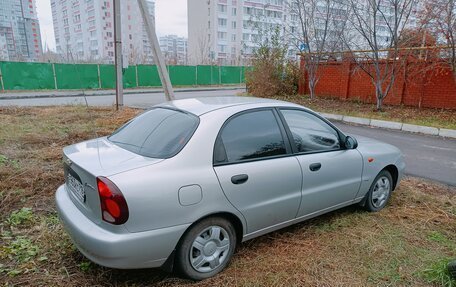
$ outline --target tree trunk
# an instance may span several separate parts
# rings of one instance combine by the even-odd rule
[[[380,88],[377,85],[376,90],[376,100],[377,104],[376,105],[376,109],[377,111],[381,111],[382,110],[383,100],[384,99],[383,94]]]
[[[313,82],[314,81],[309,81],[309,85],[310,99],[312,99],[313,100],[315,96],[315,86]]]

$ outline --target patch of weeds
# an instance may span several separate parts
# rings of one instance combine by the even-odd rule
[[[450,248],[454,246],[454,242],[446,237],[445,235],[437,231],[431,231],[433,232],[429,233],[428,238],[431,241],[433,241],[445,246],[450,247]]]
[[[422,277],[430,283],[437,284],[440,286],[449,287],[455,287],[456,285],[456,280],[452,278],[448,269],[448,263],[452,260],[448,259],[443,259],[441,260],[436,262],[427,269],[422,272]]]
[[[32,243],[30,239],[24,236],[19,236],[8,245],[2,248],[7,252],[9,258],[15,260],[19,263],[23,263],[28,262],[38,255],[39,251],[39,247]]]
[[[0,155],[0,167],[2,166],[6,166],[7,162],[8,164],[8,159],[5,155],[1,154]]]
[[[60,224],[60,220],[57,214],[58,213],[52,213],[47,216],[46,215],[45,219],[44,219],[47,226],[52,227],[58,226]]]
[[[11,166],[16,169],[19,169],[20,167],[19,162],[16,160],[9,159],[8,157],[2,154],[0,154],[0,167],[7,166],[7,165]]]
[[[432,241],[434,241],[440,243],[444,243],[448,240],[444,235],[437,231],[433,231],[428,235],[428,239]]]
[[[7,220],[8,223],[13,226],[16,226],[32,221],[33,217],[33,212],[31,208],[27,208],[25,207],[18,210],[12,212]]]
[[[81,271],[86,272],[90,271],[93,267],[92,263],[88,261],[85,261],[78,264],[78,268],[79,267]]]

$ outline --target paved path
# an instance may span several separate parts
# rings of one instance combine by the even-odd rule
[[[82,96],[46,97],[19,99],[0,99],[0,106],[39,106],[62,105],[85,104],[85,99],[87,99],[88,104],[92,106],[111,106],[115,104],[115,95],[106,95],[86,96],[85,98]],[[144,92],[136,94],[128,94],[124,95],[124,103],[126,106],[141,107],[146,108],[165,101],[165,97],[163,92],[156,93],[158,92],[151,93]],[[242,88],[240,89],[225,89],[215,90],[211,89],[194,91],[188,91],[188,89],[184,91],[176,92],[175,95],[177,99],[181,99],[199,97],[222,96],[233,96],[246,91]]]
[[[409,175],[435,180],[448,185],[456,186],[456,140],[432,136],[428,136],[403,132],[360,126],[353,126],[340,122],[334,121],[334,124],[339,127],[342,131],[355,135],[360,135],[380,140],[396,146],[404,153],[406,164],[406,174]]]

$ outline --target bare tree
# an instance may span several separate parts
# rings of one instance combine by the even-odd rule
[[[196,64],[198,64],[207,65],[212,64],[211,51],[211,40],[208,33],[205,29],[202,29],[198,34],[196,51],[196,55],[192,55],[196,60]]]
[[[408,23],[414,5],[417,0],[348,0],[350,8],[349,23],[350,29],[346,29],[344,41],[350,50],[364,50],[363,53],[352,53],[358,67],[361,69],[370,77],[375,88],[375,92],[377,105],[377,110],[381,110],[384,99],[390,92],[396,80],[398,73],[405,62],[406,57],[399,57],[399,39],[401,31],[405,28]],[[386,48],[389,52],[384,52]]]
[[[324,52],[332,52],[338,50],[342,50],[343,46],[342,35],[347,23],[348,5],[342,1],[320,0],[292,0],[289,8],[292,15],[296,15],[298,19],[299,31],[291,31],[290,35],[294,38],[293,42],[297,44],[299,50],[301,50],[308,81],[310,96],[313,99],[315,95],[315,88],[320,78],[318,71],[321,62],[326,61],[329,55]]]
[[[424,4],[424,8],[420,18],[424,25],[434,33],[438,42],[449,47],[443,55],[442,55],[452,70],[455,81],[456,81],[456,0],[426,0]]]

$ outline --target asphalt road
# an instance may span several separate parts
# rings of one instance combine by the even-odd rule
[[[456,140],[432,136],[428,136],[398,131],[389,130],[360,126],[353,126],[340,122],[334,121],[334,124],[339,127],[342,131],[352,134],[356,137],[358,135],[369,137],[397,146],[404,154],[406,163],[406,174],[408,175],[430,179],[452,186],[456,186]]]
[[[115,104],[115,95],[98,95],[94,96],[86,96],[85,98],[82,96],[39,98],[16,99],[0,99],[0,106],[43,106],[62,105],[85,104],[85,99],[87,99],[87,103],[91,106],[111,106]],[[124,94],[124,105],[129,106],[146,108],[165,101],[164,93],[140,93],[136,94]],[[246,91],[243,89],[239,89],[229,90],[223,89],[221,90],[200,91],[194,92],[176,92],[175,95],[177,99],[181,99],[199,97],[222,96],[233,96]]]

